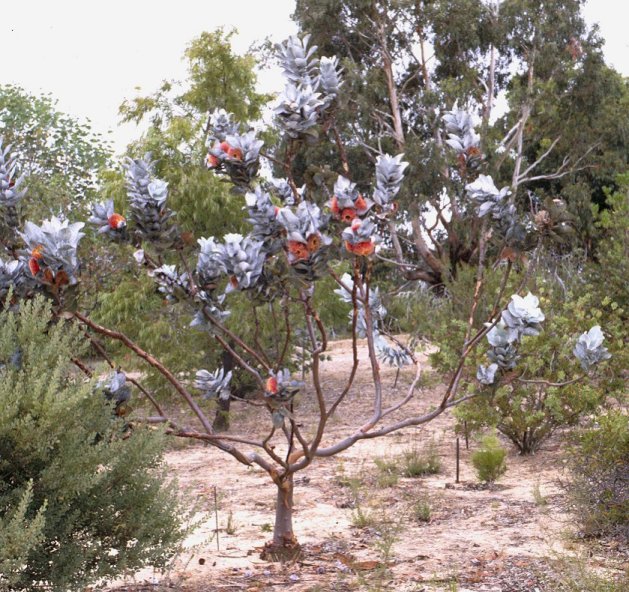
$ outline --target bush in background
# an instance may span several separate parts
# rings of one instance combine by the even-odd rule
[[[619,411],[611,411],[597,418],[595,424],[575,434],[572,447],[568,451],[570,475],[566,488],[572,503],[582,533],[587,536],[617,536],[629,542],[629,416]]]
[[[478,479],[485,483],[493,483],[506,472],[506,449],[501,446],[500,442],[496,436],[486,436],[482,439],[480,449],[474,452],[471,457],[472,463],[477,473]]]

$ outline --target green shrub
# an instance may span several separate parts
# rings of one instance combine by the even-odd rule
[[[486,483],[493,483],[502,475],[506,472],[507,466],[505,461],[507,452],[501,445],[497,437],[493,436],[485,436],[481,442],[481,448],[473,453],[471,459],[479,480]]]
[[[377,477],[376,482],[378,487],[383,488],[393,487],[393,486],[397,485],[399,478],[399,467],[396,459],[377,458],[373,460],[377,467]]]
[[[625,309],[625,319],[629,311],[629,290],[627,290],[627,279],[629,275],[629,172],[617,177],[617,181],[619,188],[615,193],[607,192],[607,203],[609,207],[598,213],[597,227],[602,231],[602,239],[597,246],[596,251],[597,264],[593,264],[588,267],[588,274],[592,282],[603,287],[605,295]]]
[[[439,473],[441,469],[441,461],[439,457],[437,447],[433,439],[431,442],[422,448],[413,448],[404,452],[403,459],[403,469],[402,474],[406,477],[417,477]]]
[[[137,427],[130,432],[123,420],[114,416],[112,404],[95,392],[93,382],[72,371],[71,359],[86,350],[79,328],[62,321],[51,321],[50,305],[40,299],[22,304],[19,312],[2,312],[0,320],[0,590],[34,589],[37,585],[52,590],[78,590],[91,583],[148,565],[163,566],[175,551],[185,532],[180,525],[182,510],[172,485],[165,486],[166,475],[161,463],[163,433]]]
[[[430,504],[427,498],[423,498],[414,503],[412,510],[412,515],[415,520],[419,522],[427,523],[431,521],[432,513],[432,509]]]
[[[543,274],[530,279],[530,290],[539,295],[540,305],[546,316],[540,335],[524,337],[518,349],[519,358],[515,369],[506,375],[498,385],[484,386],[478,383],[475,376],[478,365],[487,363],[485,356],[488,347],[480,347],[468,359],[464,372],[465,381],[461,394],[479,395],[455,410],[459,432],[473,432],[489,427],[495,427],[512,442],[522,454],[534,453],[558,428],[574,425],[585,415],[592,413],[610,397],[621,398],[625,388],[621,370],[627,366],[629,350],[624,345],[625,332],[622,308],[603,294],[600,286],[574,284],[568,287],[572,290],[564,293],[560,284]],[[443,315],[443,328],[436,330],[436,337],[439,349],[430,359],[441,372],[452,372],[457,353],[455,344],[464,338],[463,319],[456,319],[456,310],[451,304],[443,305],[447,311],[436,314]],[[573,351],[578,336],[593,325],[600,325],[604,332],[606,345],[613,357],[598,365],[594,371],[585,377]],[[495,298],[490,288],[478,308],[486,308],[488,299]],[[462,280],[453,287],[454,293],[458,299],[458,290],[468,284]],[[453,319],[444,318],[449,314],[453,315]]]
[[[587,536],[613,535],[629,541],[629,417],[620,411],[611,411],[595,419],[597,426],[583,429],[574,436],[572,445],[567,453],[570,470],[570,478],[566,488],[582,532]]]

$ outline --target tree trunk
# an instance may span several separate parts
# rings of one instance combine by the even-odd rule
[[[293,531],[292,517],[293,513],[293,476],[291,473],[277,484],[277,496],[276,505],[275,522],[272,541],[266,544],[261,555],[262,559],[273,561],[292,561],[299,557],[301,550]]]
[[[225,432],[229,430],[230,424],[230,418],[229,418],[231,398],[224,399],[218,398],[215,417],[212,425],[214,432]]]

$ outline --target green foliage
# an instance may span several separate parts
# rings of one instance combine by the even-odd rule
[[[46,502],[41,506],[31,518],[27,516],[32,505],[33,501],[32,480],[26,484],[21,498],[17,499],[17,504],[2,516],[0,516],[0,590],[4,590],[18,583],[20,571],[31,553],[35,552],[44,539],[44,533]]]
[[[12,145],[12,152],[18,155],[22,172],[27,176],[28,202],[37,208],[34,219],[39,220],[44,217],[71,209],[74,215],[85,214],[87,205],[94,199],[98,188],[100,171],[110,164],[111,146],[99,134],[92,131],[88,123],[81,123],[75,118],[57,110],[56,101],[49,95],[32,95],[20,87],[11,85],[0,85],[0,125],[4,139],[3,146]]]
[[[188,67],[188,79],[182,82],[165,81],[160,89],[152,95],[124,102],[119,111],[124,121],[150,121],[150,127],[144,136],[128,149],[134,157],[150,151],[156,162],[156,175],[166,181],[169,187],[169,206],[177,212],[176,222],[185,244],[181,253],[163,254],[166,263],[181,264],[180,254],[191,270],[197,265],[190,252],[200,237],[221,236],[230,232],[243,233],[242,199],[231,194],[227,185],[205,167],[206,145],[206,124],[211,111],[220,107],[234,113],[236,120],[242,122],[259,119],[262,106],[270,97],[256,92],[255,59],[250,55],[238,56],[231,49],[232,33],[220,29],[211,33],[205,32],[191,42],[184,54]],[[213,369],[220,365],[222,352],[207,334],[188,329],[194,311],[185,303],[165,301],[142,271],[128,268],[129,253],[120,253],[113,262],[103,257],[99,270],[98,262],[91,266],[101,285],[95,296],[95,318],[106,325],[118,328],[177,373],[189,379],[197,368]],[[244,295],[237,294],[232,300],[232,316],[226,323],[241,330],[244,340],[250,340],[256,331],[251,301]],[[127,201],[124,177],[120,171],[108,171],[102,193],[102,198],[113,199],[119,212],[125,214]],[[172,388],[159,373],[132,358],[126,358],[126,367],[147,371],[146,385],[162,397]],[[278,324],[268,322],[282,313],[274,309],[271,316],[260,312],[261,332],[260,341],[280,347],[281,339],[277,338]],[[237,369],[234,379],[235,391],[245,392],[251,380]],[[112,352],[118,356],[123,350],[114,346]]]
[[[629,172],[617,177],[616,181],[619,188],[616,192],[607,191],[607,208],[595,211],[598,217],[597,224],[603,237],[598,244],[595,253],[597,263],[590,266],[588,270],[592,282],[604,288],[604,293],[606,297],[615,302],[625,310],[625,319],[629,313],[629,291],[627,287],[627,279],[629,275]]]
[[[525,337],[519,349],[520,359],[515,369],[497,386],[484,387],[478,383],[475,376],[478,364],[486,364],[487,341],[483,342],[466,360],[460,394],[479,394],[475,398],[455,409],[459,433],[466,429],[469,433],[493,426],[510,439],[522,454],[534,452],[558,427],[574,425],[584,414],[591,413],[609,397],[622,399],[625,389],[622,371],[629,362],[629,355],[625,346],[624,309],[602,293],[602,288],[595,284],[585,284],[571,263],[561,267],[552,256],[547,261],[540,255],[540,267],[536,275],[512,272],[504,293],[509,294],[521,287],[521,294],[529,289],[540,297],[540,307],[546,316],[541,335]],[[458,277],[446,283],[447,297],[435,297],[431,291],[419,292],[408,297],[407,315],[401,318],[402,326],[411,330],[414,322],[418,335],[427,339],[439,348],[430,357],[432,366],[440,372],[446,374],[454,371],[465,335],[474,292],[475,272],[473,268],[461,267]],[[612,357],[597,368],[593,376],[572,382],[583,374],[572,351],[579,334],[598,324],[603,328]],[[486,270],[486,281],[474,319],[474,330],[478,330],[493,308],[499,292],[502,270]]]
[[[507,467],[505,462],[507,451],[501,445],[497,437],[493,436],[486,436],[482,439],[480,449],[474,452],[471,457],[472,463],[476,471],[479,480],[486,483],[493,483],[506,472]]]
[[[431,522],[432,512],[432,508],[427,498],[423,498],[414,503],[412,510],[412,515],[415,520],[419,522],[426,523]]]
[[[609,397],[622,396],[624,386],[621,372],[626,363],[623,340],[624,328],[620,309],[607,302],[597,302],[597,298],[588,292],[580,296],[569,295],[564,302],[555,291],[540,288],[541,306],[548,316],[541,335],[526,339],[520,350],[522,359],[517,368],[518,376],[542,382],[526,383],[517,378],[501,386],[487,397],[481,397],[462,410],[459,417],[464,418],[467,409],[477,407],[473,414],[479,414],[479,407],[484,409],[488,417],[497,419],[497,429],[509,438],[523,454],[534,452],[558,427],[573,425],[584,415],[593,411]],[[577,336],[594,324],[602,324],[608,337],[612,358],[598,366],[595,377],[577,380],[582,374],[572,351]]]
[[[600,569],[590,567],[589,557],[562,557],[553,571],[555,575],[552,587],[548,588],[549,592],[625,592],[629,587],[629,573],[626,569],[622,570],[622,566],[612,574],[602,573]]]
[[[174,552],[184,533],[180,523],[182,508],[175,494],[174,485],[164,486],[166,476],[161,463],[163,440],[161,433],[141,428],[129,432],[123,421],[113,416],[113,407],[94,391],[94,383],[71,371],[71,359],[85,352],[86,345],[77,326],[59,320],[51,321],[50,306],[40,299],[22,304],[19,312],[3,312],[0,320],[0,495],[0,589],[13,590],[31,589],[34,582],[45,582],[53,590],[79,589],[102,578],[115,576],[147,565],[164,565]]]
[[[623,411],[611,410],[603,415],[594,418],[594,424],[577,432],[567,453],[570,475],[566,488],[582,532],[587,536],[617,536],[629,542],[629,418]]]
[[[376,482],[378,487],[383,488],[393,487],[393,486],[397,485],[399,478],[399,468],[397,459],[377,458],[373,460],[377,468]]]
[[[496,4],[477,0],[402,1],[377,3],[360,0],[297,0],[294,17],[302,34],[310,34],[323,55],[337,55],[343,63],[345,83],[338,99],[334,122],[345,145],[353,180],[365,191],[371,179],[370,163],[376,152],[404,152],[411,166],[399,198],[400,211],[408,221],[427,207],[438,208],[445,192],[454,203],[449,220],[442,220],[443,230],[433,230],[427,253],[402,240],[402,248],[408,261],[419,262],[418,277],[436,287],[456,273],[461,262],[471,262],[477,253],[479,226],[466,207],[463,188],[471,171],[453,170],[445,176],[449,156],[434,139],[444,132],[438,114],[458,103],[481,116],[481,149],[484,155],[483,173],[492,175],[498,187],[509,185],[514,189],[515,204],[523,215],[530,212],[531,200],[544,205],[559,197],[563,200],[563,221],[553,221],[548,233],[559,253],[588,249],[601,233],[594,226],[591,204],[605,205],[604,186],[615,186],[615,174],[627,167],[629,85],[621,75],[605,64],[602,52],[603,41],[596,28],[589,30],[583,17],[581,0],[544,2],[542,11],[535,0],[505,0]],[[298,183],[305,182],[315,193],[334,170],[340,171],[340,162],[328,142],[299,152],[295,160]],[[505,92],[508,109],[492,126],[487,89],[494,89],[494,98]],[[518,134],[510,134],[522,122],[521,148],[516,149]],[[395,128],[395,102],[403,116],[399,126]],[[515,169],[528,172],[515,181]],[[492,57],[495,77],[490,76]]]
[[[156,290],[154,281],[144,273],[135,271],[128,275],[110,292],[104,291],[99,294],[93,317],[96,322],[122,331],[140,346],[148,351],[173,371],[191,381],[196,369],[216,366],[220,358],[219,352],[212,347],[206,334],[188,328],[193,313],[187,303],[167,303]],[[140,360],[119,343],[106,344],[110,352],[126,369],[138,369],[146,373],[145,385],[161,399],[171,392],[171,386],[160,373]]]
[[[427,475],[438,474],[441,469],[441,460],[438,454],[438,450],[435,442],[432,440],[422,448],[415,447],[403,453],[403,475],[407,477],[419,477]]]

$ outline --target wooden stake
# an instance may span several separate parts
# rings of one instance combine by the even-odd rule
[[[456,439],[456,482],[458,485],[460,478],[460,440],[458,436]]]

